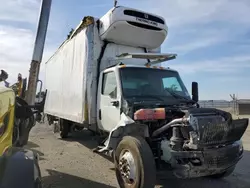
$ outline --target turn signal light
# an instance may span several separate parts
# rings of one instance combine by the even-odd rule
[[[166,117],[165,108],[156,108],[154,109],[141,109],[135,112],[134,115],[134,120],[161,120],[166,119]]]

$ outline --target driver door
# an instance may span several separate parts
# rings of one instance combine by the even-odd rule
[[[98,117],[100,123],[100,127],[101,129],[106,131],[110,131],[115,127],[116,127],[118,123],[120,120],[120,94],[119,90],[117,77],[115,71],[111,70],[113,71],[104,72],[103,74],[102,81],[102,86],[100,99],[100,103]]]

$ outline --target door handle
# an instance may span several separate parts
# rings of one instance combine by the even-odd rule
[[[115,107],[119,106],[119,101],[111,101],[112,106],[117,106]]]
[[[99,109],[99,120],[103,119],[102,118],[101,113],[101,109]]]

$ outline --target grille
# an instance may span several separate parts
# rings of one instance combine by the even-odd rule
[[[205,146],[231,143],[241,139],[241,138],[245,131],[247,127],[248,123],[245,119],[239,120],[234,120],[230,123],[227,122],[222,120],[222,116],[216,115],[212,116],[201,116],[195,117],[193,121],[193,125],[195,126],[198,133],[199,139],[198,144],[201,146]]]
[[[161,19],[155,16],[148,14],[147,14],[140,12],[132,10],[124,10],[124,14],[127,15],[140,18],[145,19],[156,22],[161,24],[165,24],[164,20]]]
[[[205,145],[211,145],[221,143],[224,141],[226,135],[229,130],[228,125],[226,122],[222,122],[222,118],[219,116],[209,116],[207,117],[198,117],[197,120],[199,132],[200,142],[200,144]]]
[[[128,21],[126,22],[134,26],[146,29],[150,30],[161,31],[162,29],[152,26],[147,25],[134,22]]]

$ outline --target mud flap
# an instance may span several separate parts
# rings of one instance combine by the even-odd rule
[[[39,187],[39,186],[41,182],[41,175],[38,163],[38,156],[32,152],[32,151],[19,148],[10,148],[4,155],[0,157],[0,188],[18,188],[22,187],[29,188],[34,188]]]

